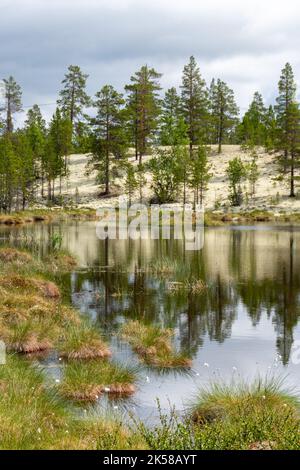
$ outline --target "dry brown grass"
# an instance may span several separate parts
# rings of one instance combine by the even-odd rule
[[[22,224],[24,223],[24,219],[20,218],[22,217],[7,215],[0,215],[0,224],[9,225],[17,225]]]
[[[99,398],[102,393],[107,393],[111,396],[128,397],[134,394],[136,390],[134,385],[130,384],[121,384],[116,383],[109,386],[109,387],[102,385],[96,385],[86,386],[86,389],[84,391],[70,390],[65,392],[64,395],[67,399],[77,402],[95,403]],[[106,391],[109,389],[109,392]]]
[[[8,274],[0,277],[0,286],[7,290],[13,289],[19,292],[23,292],[32,293],[36,292],[41,294],[43,297],[53,299],[60,299],[60,291],[57,285],[50,281],[42,279],[34,278],[23,276],[16,274]]]
[[[45,351],[53,347],[53,343],[49,339],[45,338],[39,338],[39,336],[32,332],[28,337],[23,340],[17,341],[18,342],[13,342],[8,345],[8,350],[20,353],[29,354],[38,352]]]
[[[50,256],[45,258],[45,263],[47,263],[47,266],[50,271],[55,272],[63,272],[72,270],[77,264],[77,262],[72,256],[62,253],[55,253],[57,254],[53,254]]]
[[[9,248],[4,248],[0,249],[0,261],[4,263],[12,263],[12,262],[20,264],[27,264],[31,262],[32,262],[32,256],[28,253],[12,248],[7,247]]]
[[[1,214],[0,217],[0,224],[7,225],[20,225],[30,223],[48,221],[52,219],[52,215],[51,213],[47,214],[43,214],[27,212],[21,212],[13,215],[11,214],[4,215],[6,214]]]
[[[111,357],[111,353],[110,350],[99,341],[100,342],[96,342],[93,344],[87,345],[82,347],[76,351],[67,352],[63,351],[61,352],[61,356],[71,360],[74,359],[81,359],[79,360],[98,358],[104,358]]]

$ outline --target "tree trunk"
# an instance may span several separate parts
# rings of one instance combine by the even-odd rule
[[[291,159],[291,163],[290,180],[290,197],[295,197],[295,192],[294,175],[294,156],[292,153]]]
[[[221,109],[220,114],[219,130],[218,135],[218,154],[221,154],[222,150],[223,132],[223,109]]]
[[[191,139],[189,145],[190,158],[192,158],[193,150],[193,144]]]
[[[106,161],[105,178],[105,194],[109,194],[109,153],[107,150],[106,157]]]
[[[48,200],[50,203],[51,199],[51,181],[49,177],[48,182]]]

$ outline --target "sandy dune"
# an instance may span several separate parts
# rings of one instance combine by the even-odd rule
[[[272,210],[276,212],[284,211],[288,212],[295,211],[300,211],[300,196],[294,199],[289,198],[288,176],[282,181],[278,179],[278,165],[276,155],[270,155],[261,151],[258,152],[258,163],[260,175],[256,185],[256,196],[251,200],[250,193],[250,188],[247,182],[243,183],[244,193],[248,192],[249,196],[242,207],[246,209],[256,208]],[[70,167],[69,177],[63,180],[62,189],[62,195],[68,200],[75,200],[75,195],[77,194],[78,207],[87,207],[96,208],[100,205],[108,205],[115,204],[117,194],[123,194],[123,180],[117,179],[113,197],[107,198],[99,198],[99,193],[102,191],[96,183],[96,173],[86,176],[86,166],[88,159],[88,154],[74,154],[69,157]],[[214,146],[209,158],[211,166],[211,172],[213,175],[208,187],[205,198],[205,205],[207,209],[213,209],[221,206],[228,206],[228,182],[226,174],[226,170],[229,161],[235,157],[240,156],[244,162],[251,162],[251,155],[241,151],[240,146],[230,145],[224,145],[222,154],[218,155]],[[153,194],[151,188],[151,176],[146,174],[147,184],[143,190],[143,196],[147,201]],[[56,188],[56,192],[59,193],[59,184],[57,181]],[[191,202],[193,197],[191,191],[188,196]],[[134,157],[129,157],[133,164],[135,164]],[[137,192],[134,198],[138,201],[139,196]],[[147,156],[144,160],[145,161],[152,157]]]

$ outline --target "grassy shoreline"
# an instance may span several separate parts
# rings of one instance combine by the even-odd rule
[[[128,397],[134,393],[139,370],[114,361],[110,350],[98,329],[81,318],[79,313],[65,301],[61,288],[54,275],[57,270],[67,272],[73,269],[75,261],[67,254],[56,251],[42,260],[34,257],[31,253],[3,246],[0,250],[0,338],[7,344],[7,364],[0,367],[0,449],[95,449],[100,450],[125,449],[177,450],[238,449],[300,449],[300,411],[298,398],[283,388],[284,383],[274,380],[259,380],[252,384],[240,383],[227,385],[214,383],[207,389],[200,390],[191,402],[185,405],[185,415],[178,415],[174,409],[167,415],[160,414],[160,422],[151,428],[137,418],[133,418],[133,423],[125,426],[123,418],[117,416],[95,417],[93,407],[102,393],[112,397]],[[172,331],[132,321],[124,325],[120,332],[124,339],[130,343],[142,361],[154,367],[190,367],[190,359],[174,349],[171,341]],[[35,365],[36,353],[46,352],[56,350],[60,358],[61,379],[56,382]],[[83,403],[91,411],[79,417],[78,405]]]
[[[91,387],[98,372],[97,395],[108,393],[120,396],[135,393],[136,372],[125,366],[110,362],[111,353],[97,328],[83,319],[65,300],[55,276],[59,265],[59,272],[68,272],[74,268],[75,260],[63,252],[55,251],[42,260],[35,257],[27,251],[19,250],[9,247],[1,247],[0,252],[0,339],[4,341],[7,351],[6,364],[0,365],[0,449],[86,448],[93,449],[102,448],[103,433],[107,436],[113,428],[116,441],[121,448],[127,448],[130,432],[114,419],[103,420],[80,420],[70,411],[73,400],[81,394],[85,402],[91,402]],[[61,355],[63,379],[58,381],[59,385],[33,365],[38,353],[49,353],[52,349]],[[133,439],[136,447],[141,445]],[[102,433],[95,432],[101,428]]]
[[[0,225],[6,225],[8,226],[30,224],[38,222],[42,222],[47,223],[56,221],[73,220],[97,220],[96,211],[92,209],[86,208],[76,209],[48,208],[43,209],[37,209],[27,210],[19,212],[15,212],[8,214],[0,214]]]
[[[259,209],[260,208],[246,210],[242,208],[222,209],[205,211],[204,220],[204,226],[210,227],[244,223],[290,223],[296,225],[300,225],[300,212],[296,212]],[[28,224],[78,220],[79,221],[94,221],[98,219],[95,209],[87,208],[70,209],[66,208],[52,208],[26,210],[22,212],[16,212],[9,214],[0,214],[0,226],[22,226]],[[171,225],[174,222],[171,216]],[[99,200],[99,206],[101,206],[101,200]],[[113,204],[111,207],[115,207]]]

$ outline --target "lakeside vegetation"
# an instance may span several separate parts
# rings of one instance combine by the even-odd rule
[[[0,332],[8,347],[7,364],[0,366],[0,449],[176,449],[299,449],[299,401],[290,391],[284,391],[284,383],[273,379],[260,379],[252,384],[233,382],[229,384],[215,383],[201,391],[185,405],[185,413],[179,416],[173,408],[167,416],[161,410],[159,423],[150,427],[133,416],[125,426],[122,416],[95,416],[93,406],[102,394],[113,397],[128,397],[134,393],[138,384],[139,369],[114,362],[108,346],[101,336],[101,332],[88,322],[66,303],[52,265],[60,260],[61,266],[67,272],[74,267],[74,259],[71,264],[69,255],[56,249],[41,260],[27,251],[5,247],[0,249],[0,269],[1,315]],[[130,343],[137,354],[149,366],[164,368],[187,367],[191,365],[190,359],[181,353],[177,353],[172,344],[172,331],[135,321],[129,321],[120,329],[120,334]],[[59,366],[62,375],[56,382],[43,369],[36,366],[36,354],[52,350],[57,350],[61,359]],[[81,411],[83,403],[89,411],[78,417],[78,404]]]
[[[206,389],[202,389],[187,409],[185,419],[180,419],[174,409],[169,416],[160,412],[160,424],[150,429],[142,423],[137,423],[137,427],[149,448],[157,450],[168,449],[183,450],[187,449],[210,450],[293,450],[299,450],[300,425],[299,414],[299,400],[290,392],[284,391],[281,381],[273,378],[259,379],[249,384],[237,381],[230,384],[222,383],[215,383]]]
[[[141,201],[144,197],[143,190],[146,183],[145,173],[151,174],[151,196],[148,202],[186,202],[188,192],[193,193],[193,204],[204,203],[208,185],[212,177],[211,168],[208,158],[211,145],[217,145],[216,159],[221,158],[222,146],[226,144],[239,144],[242,154],[229,161],[225,172],[229,190],[228,206],[238,207],[251,197],[255,205],[256,184],[259,177],[259,148],[273,154],[276,165],[273,176],[284,188],[288,185],[290,198],[296,198],[300,163],[300,116],[299,105],[296,99],[296,82],[291,65],[287,63],[283,69],[278,84],[278,95],[274,104],[266,106],[261,94],[256,92],[245,115],[240,116],[233,92],[227,84],[220,79],[213,80],[208,87],[193,56],[184,67],[179,91],[172,87],[162,96],[160,81],[162,74],[144,64],[133,76],[125,87],[125,94],[119,92],[110,85],[106,85],[91,98],[87,95],[86,84],[88,77],[77,65],[70,65],[64,78],[57,102],[57,108],[50,122],[46,123],[37,104],[28,111],[24,128],[14,129],[13,116],[22,110],[22,90],[13,77],[4,80],[5,102],[0,130],[0,213],[9,214],[27,209],[38,201],[48,206],[65,205],[61,190],[62,180],[69,175],[69,156],[71,152],[89,154],[89,160],[86,170],[88,175],[95,171],[99,189],[99,198],[111,195],[114,180],[121,176],[123,180],[123,188],[130,201],[138,194]],[[79,198],[78,186],[70,202],[76,206]],[[20,216],[10,219],[0,215],[0,221],[18,221]],[[251,155],[250,162],[244,162],[243,154],[245,150]],[[130,148],[134,152],[136,164],[129,160]],[[150,160],[145,157],[151,155]]]

